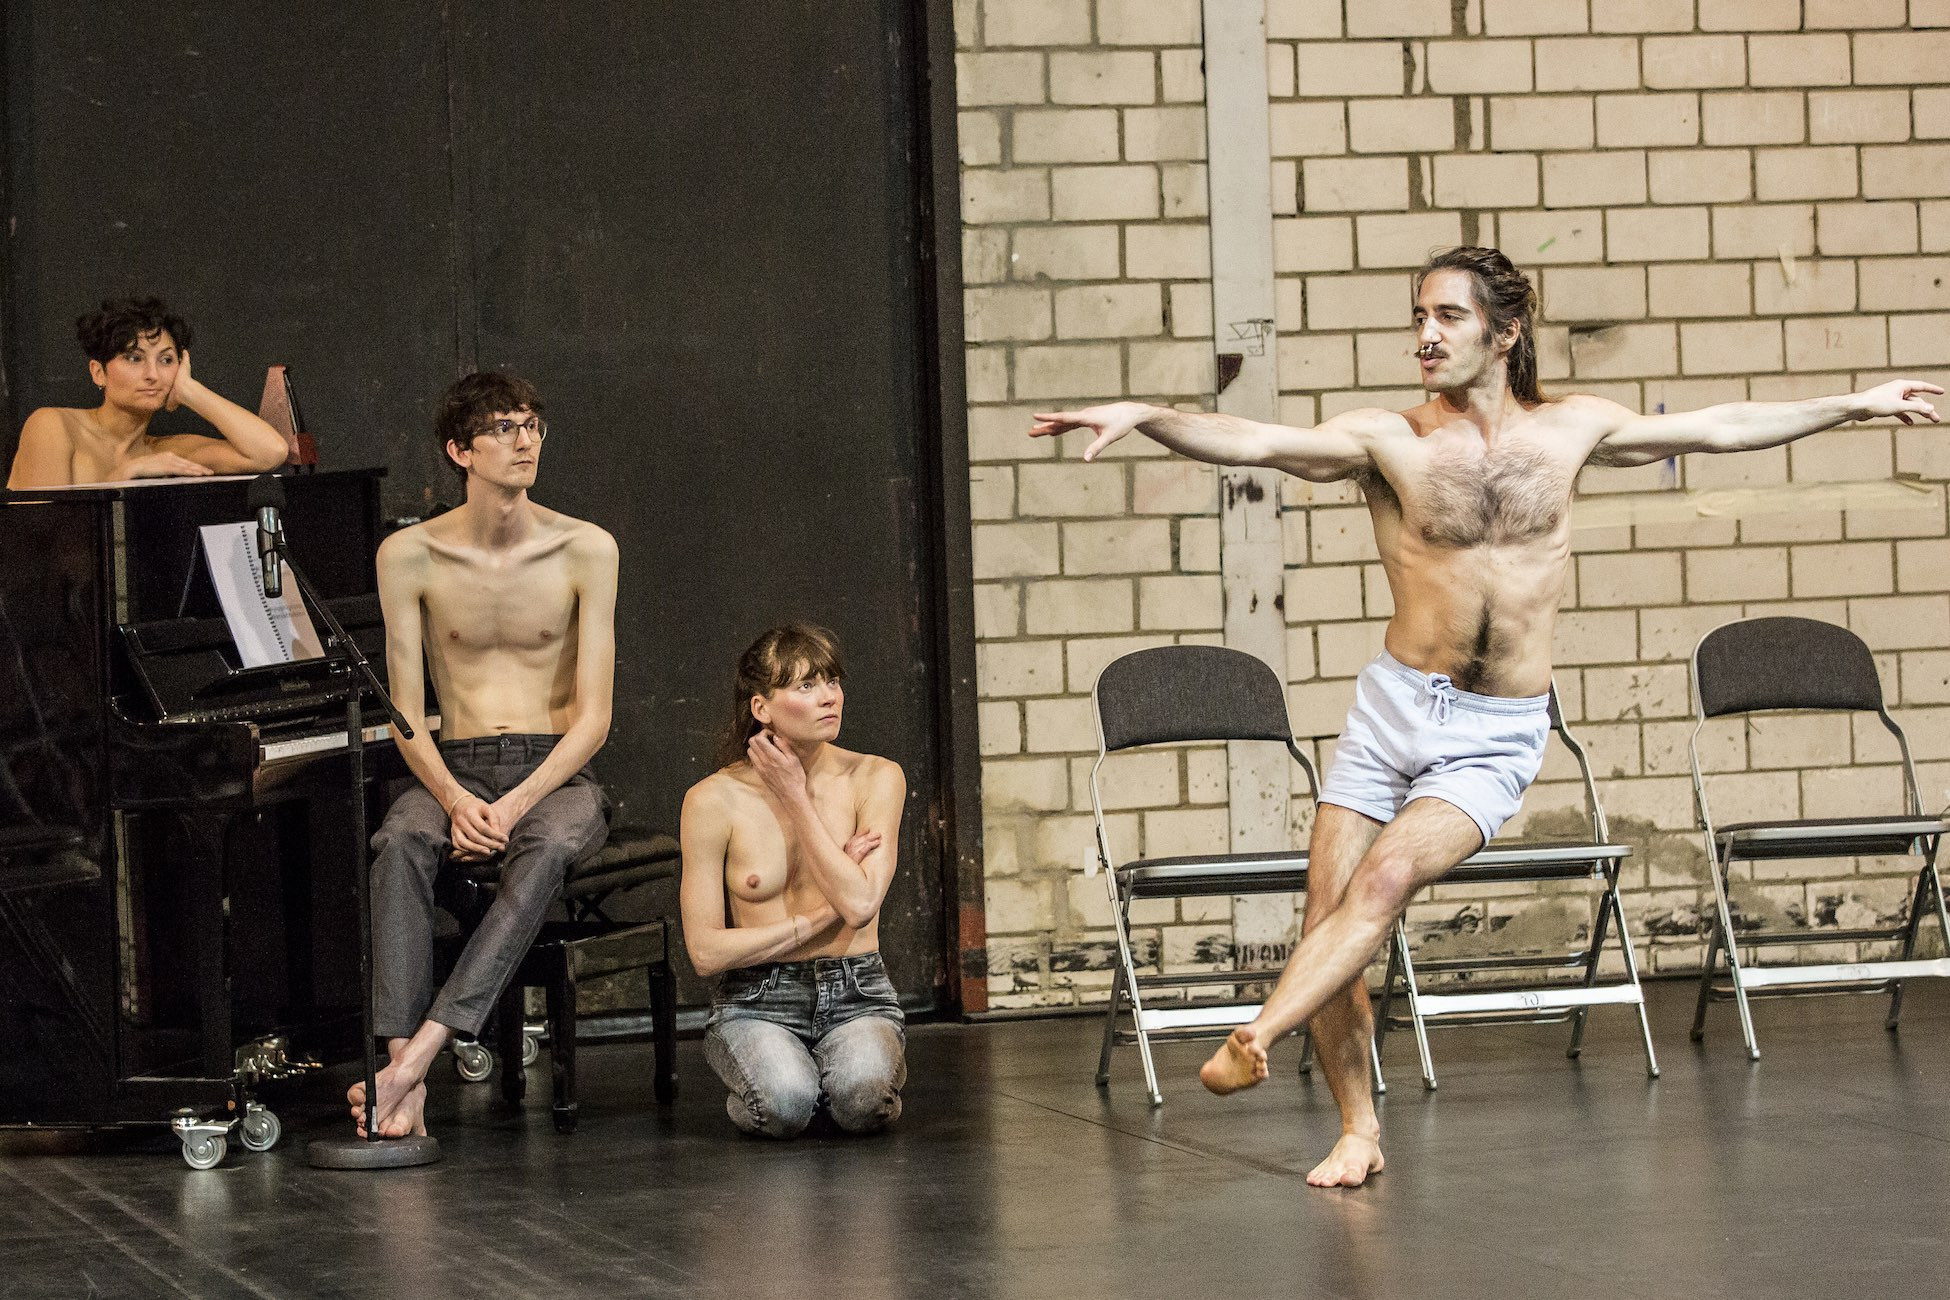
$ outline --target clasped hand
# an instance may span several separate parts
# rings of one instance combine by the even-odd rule
[[[509,795],[492,803],[469,792],[459,797],[449,811],[452,857],[461,861],[481,861],[506,849],[509,835],[521,815],[509,803]]]

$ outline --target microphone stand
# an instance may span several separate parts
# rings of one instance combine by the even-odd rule
[[[414,734],[357,644],[290,555],[282,527],[274,535],[274,550],[288,576],[297,585],[301,598],[326,629],[327,651],[345,661],[351,678],[344,688],[351,792],[350,842],[358,897],[359,971],[363,993],[362,1022],[366,1138],[318,1138],[308,1144],[308,1161],[314,1167],[344,1169],[410,1168],[440,1160],[439,1141],[430,1135],[380,1136],[376,1121],[376,1055],[369,847],[367,843],[366,769],[361,696],[369,690],[387,714],[397,738],[410,740]]]

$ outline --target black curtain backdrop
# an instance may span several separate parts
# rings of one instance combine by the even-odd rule
[[[386,465],[385,513],[411,518],[458,497],[430,436],[433,399],[459,372],[500,367],[530,378],[544,393],[551,429],[535,499],[613,531],[622,552],[616,728],[597,765],[625,820],[674,830],[682,791],[702,775],[728,708],[731,660],[760,629],[787,619],[814,619],[838,630],[850,659],[846,744],[896,758],[911,785],[900,872],[882,924],[896,985],[924,1002],[944,983],[949,936],[939,791],[944,779],[943,554],[967,543],[943,514],[931,267],[929,103],[917,67],[927,34],[915,7],[892,0],[547,6],[488,0],[456,5],[388,0],[321,6],[187,5],[130,13],[102,0],[10,4],[6,37],[6,425],[0,453],[10,460],[19,423],[37,406],[94,403],[72,320],[105,296],[155,292],[193,322],[196,375],[254,409],[268,364],[287,364],[327,466]],[[157,430],[198,426],[180,411]]]

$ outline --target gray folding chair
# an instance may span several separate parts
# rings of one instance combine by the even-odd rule
[[[1924,813],[1907,738],[1886,709],[1873,655],[1862,639],[1843,627],[1800,617],[1769,617],[1732,622],[1707,633],[1692,653],[1692,688],[1697,721],[1689,745],[1697,812],[1709,860],[1717,906],[1691,1036],[1701,1040],[1709,1001],[1734,999],[1750,1059],[1760,1058],[1749,1003],[1753,997],[1821,993],[1891,993],[1886,1028],[1896,1030],[1904,978],[1950,975],[1950,957],[1916,959],[1916,946],[1924,910],[1932,908],[1950,952],[1950,918],[1935,861],[1947,821]],[[1897,741],[1904,775],[1905,810],[1848,818],[1785,818],[1714,825],[1699,755],[1699,736],[1709,720],[1773,711],[1874,712]],[[1914,855],[1921,863],[1904,920],[1889,927],[1738,932],[1730,901],[1730,869],[1736,861]],[[1746,950],[1767,946],[1894,941],[1901,957],[1861,962],[1758,966]],[[1716,968],[1724,953],[1727,979],[1719,981]]]
[[[1384,1037],[1391,1026],[1413,1028],[1426,1089],[1438,1087],[1426,1034],[1429,1027],[1498,1023],[1575,1023],[1566,1056],[1579,1057],[1590,1008],[1601,1005],[1631,1005],[1637,1010],[1649,1077],[1659,1074],[1635,957],[1618,891],[1620,869],[1630,847],[1611,842],[1586,752],[1565,723],[1553,685],[1548,703],[1551,729],[1578,762],[1591,838],[1567,843],[1491,842],[1438,881],[1444,885],[1593,880],[1603,882],[1589,939],[1582,947],[1568,952],[1461,957],[1415,961],[1411,955],[1405,921],[1398,920],[1393,931],[1389,968],[1377,1021],[1377,1038]],[[1423,975],[1492,973],[1495,987],[1425,993],[1417,983]],[[1618,982],[1599,984],[1599,964],[1606,937],[1614,928],[1626,975]],[[1582,970],[1578,982],[1548,979],[1548,971]],[[1398,988],[1408,1008],[1404,1016],[1391,1008]],[[1534,978],[1498,977],[1497,972],[1527,972]]]
[[[1136,651],[1114,660],[1102,670],[1092,691],[1101,747],[1090,780],[1098,863],[1109,891],[1118,947],[1118,962],[1106,1015],[1096,1083],[1107,1086],[1113,1045],[1137,1044],[1151,1104],[1163,1105],[1151,1049],[1154,1041],[1221,1038],[1257,1014],[1258,1004],[1238,1001],[1238,989],[1278,978],[1277,968],[1140,975],[1135,965],[1128,910],[1136,899],[1230,896],[1305,891],[1307,878],[1306,852],[1230,853],[1144,859],[1118,865],[1110,850],[1099,779],[1107,755],[1144,746],[1225,741],[1281,742],[1305,775],[1311,796],[1319,789],[1314,767],[1290,731],[1281,679],[1261,659],[1223,647],[1178,645]],[[1230,987],[1232,1000],[1180,1000],[1146,1007],[1145,995],[1168,990],[1179,994],[1202,987]],[[1378,1055],[1373,1058],[1376,1087],[1381,1087]]]

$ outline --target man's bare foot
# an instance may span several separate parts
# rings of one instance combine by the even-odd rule
[[[399,1137],[425,1134],[424,1113],[427,1092],[423,1081],[402,1075],[397,1066],[390,1065],[378,1071],[375,1081],[377,1088],[375,1113],[379,1135],[386,1137]],[[364,1080],[352,1083],[347,1095],[358,1136],[365,1138],[366,1102]]]
[[[1307,1175],[1307,1183],[1317,1187],[1360,1187],[1369,1176],[1383,1170],[1384,1162],[1377,1139],[1365,1135],[1348,1133],[1342,1136],[1326,1158]]]
[[[1232,1031],[1213,1055],[1200,1069],[1200,1080],[1214,1094],[1225,1095],[1256,1084],[1266,1079],[1269,1073],[1267,1053],[1257,1040],[1256,1032],[1249,1026],[1242,1025]]]

